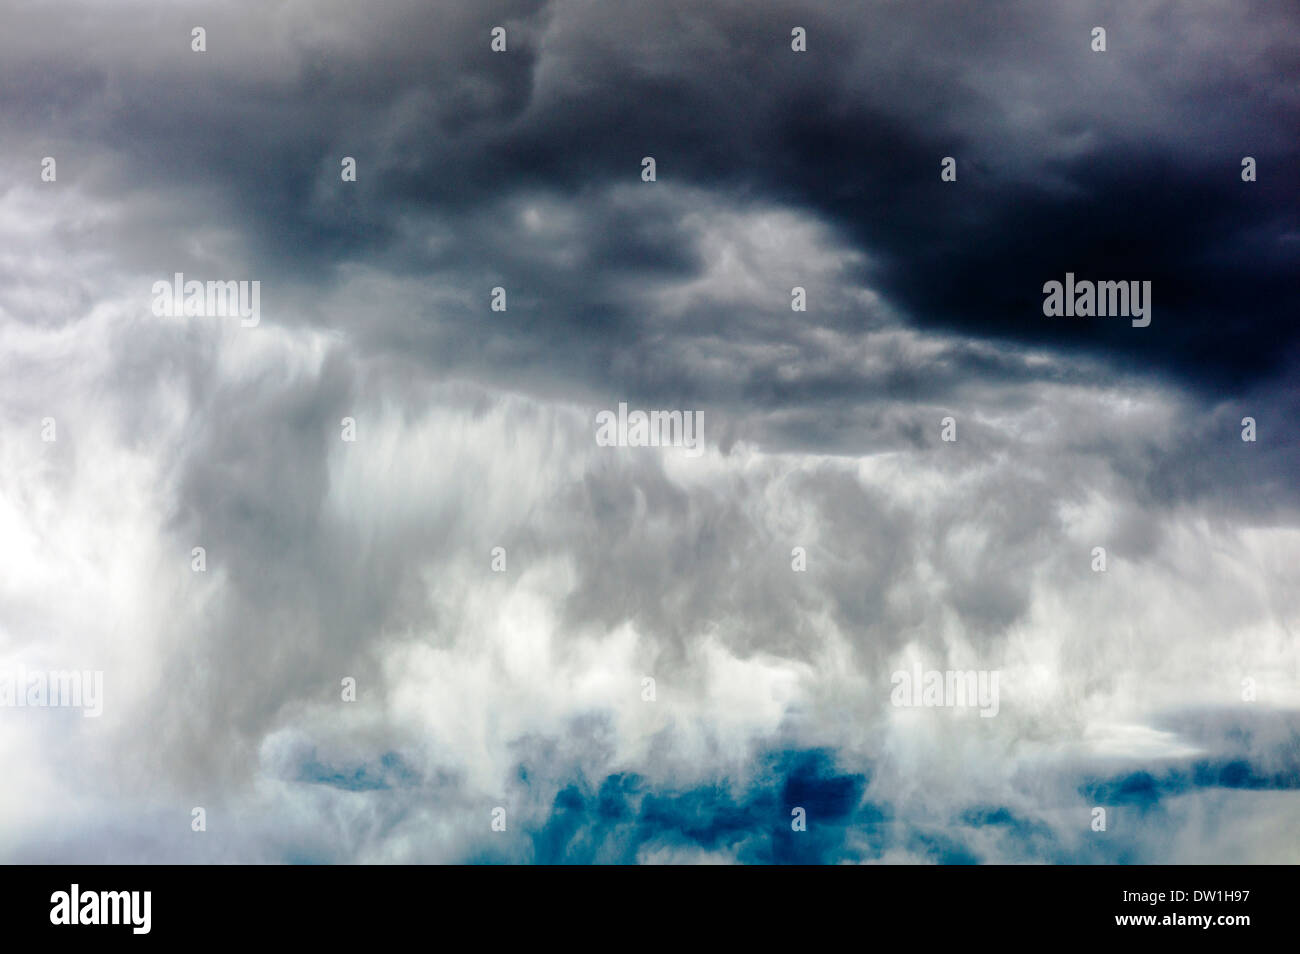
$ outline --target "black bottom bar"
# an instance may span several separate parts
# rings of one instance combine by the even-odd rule
[[[1294,870],[1289,867],[868,867],[709,869],[616,868],[584,869],[365,867],[7,867],[3,911],[6,941],[59,941],[59,935],[74,935],[79,942],[223,941],[271,940],[295,943],[400,942],[418,930],[433,945],[463,936],[553,943],[565,936],[598,944],[639,936],[674,943],[712,937],[733,942],[750,936],[770,942],[790,933],[810,941],[844,929],[868,942],[901,930],[918,941],[963,938],[994,943],[1100,937],[1230,944],[1293,935]]]

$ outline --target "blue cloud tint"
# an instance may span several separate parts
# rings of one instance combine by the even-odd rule
[[[321,763],[313,756],[301,764],[297,779],[301,782],[326,785],[352,792],[384,790],[411,786],[417,782],[418,777],[396,752],[388,752],[381,756],[376,764],[365,764],[344,768],[339,768]]]
[[[843,771],[835,753],[826,749],[777,750],[763,755],[755,778],[744,787],[724,780],[689,788],[658,790],[637,774],[615,773],[593,781],[580,773],[561,784],[542,823],[524,834],[531,845],[530,861],[545,864],[631,864],[657,853],[674,860],[709,854],[749,864],[810,864],[859,863],[900,858],[941,864],[1016,863],[1086,864],[1158,862],[1161,845],[1173,837],[1181,821],[1167,810],[1169,800],[1219,790],[1292,790],[1300,788],[1300,767],[1293,763],[1281,770],[1263,768],[1264,762],[1276,762],[1276,753],[1267,753],[1257,763],[1244,758],[1196,759],[1107,776],[1086,777],[1077,784],[1078,802],[1064,806],[1065,817],[1078,820],[1067,838],[1043,820],[1027,817],[1007,805],[975,804],[947,819],[923,817],[905,805],[892,806],[871,797],[871,773]],[[1110,814],[1111,832],[1093,834],[1089,827],[1091,807],[1104,805]],[[497,843],[471,859],[478,862],[511,861]],[[807,810],[807,831],[791,830],[791,810],[797,806]],[[1135,840],[1127,824],[1114,831],[1120,819],[1142,818],[1143,837]]]
[[[823,750],[776,752],[764,758],[765,766],[753,784],[739,792],[725,783],[675,791],[654,791],[637,775],[613,774],[594,785],[583,779],[576,779],[557,794],[549,821],[532,836],[535,860],[540,863],[633,863],[643,847],[686,848],[733,855],[741,862],[816,864],[858,859],[861,850],[849,850],[850,831],[863,832],[869,844],[872,827],[886,816],[881,808],[863,800],[867,775],[838,772],[830,753]],[[806,809],[809,830],[795,833],[790,826],[794,807]]]

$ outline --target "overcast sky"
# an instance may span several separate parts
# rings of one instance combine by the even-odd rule
[[[104,712],[0,707],[0,860],[28,862],[1297,862],[1300,848],[1300,9],[1275,2],[720,2],[716,0],[71,2],[0,2],[0,670],[102,670]],[[892,673],[913,668],[999,672],[999,711],[893,705]],[[620,405],[700,414],[703,449],[599,446],[595,416]],[[1077,279],[1151,282],[1151,319],[1044,316],[1044,283]],[[259,281],[261,319],[155,315],[153,283]]]

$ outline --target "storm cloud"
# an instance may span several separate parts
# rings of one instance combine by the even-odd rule
[[[1093,4],[623,2],[281,3],[8,5],[0,54],[0,666],[104,671],[104,716],[0,707],[0,856],[16,861],[497,862],[1294,862],[1300,603],[1300,149],[1300,14],[1276,3]],[[1001,673],[999,714],[891,704],[891,673],[912,668]],[[1045,316],[1043,284],[1065,278],[1152,282],[1152,322]],[[189,280],[260,281],[261,322],[153,313],[151,286],[180,272]],[[705,449],[599,446],[594,417],[619,405],[701,413]]]

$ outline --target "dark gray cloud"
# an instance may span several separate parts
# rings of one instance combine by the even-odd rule
[[[626,203],[596,197],[636,179],[641,155],[656,155],[663,183],[703,189],[712,203],[762,200],[809,211],[870,257],[856,274],[911,324],[1104,355],[1123,370],[1166,370],[1219,391],[1286,368],[1295,355],[1296,151],[1288,130],[1300,116],[1291,76],[1300,60],[1290,13],[1271,4],[1180,12],[1159,3],[1066,13],[1027,3],[1000,3],[996,16],[959,2],[843,11],[833,6],[497,4],[450,11],[399,3],[361,18],[345,6],[232,9],[202,6],[166,14],[87,12],[73,30],[56,30],[31,12],[8,32],[6,135],[29,137],[34,126],[68,144],[64,176],[75,183],[87,159],[111,149],[114,168],[97,173],[96,188],[203,193],[204,205],[184,212],[240,229],[251,260],[283,280],[330,281],[336,265],[360,259],[455,281],[475,313],[491,281],[515,288],[531,306],[523,353],[553,362],[569,346],[613,362],[653,334],[655,318],[622,276],[670,282],[702,268],[678,207],[655,196]],[[1048,321],[1041,315],[1042,283],[1070,271],[1082,276],[1151,280],[1158,318],[1139,334],[1119,321]],[[512,198],[549,195],[578,213],[562,262],[515,238]],[[860,331],[865,316],[853,309],[823,318],[819,307],[809,320]],[[211,50],[199,57],[185,45],[189,23],[206,21]],[[336,174],[342,154],[359,158],[361,179],[343,189]],[[1111,49],[1100,55],[1087,48],[1092,21],[1106,21]],[[486,34],[497,23],[510,29],[510,53],[490,53]],[[788,31],[796,22],[811,31],[808,54],[791,54]],[[946,154],[959,159],[959,183],[939,182],[938,162]],[[1243,155],[1259,160],[1260,181],[1240,182]],[[784,282],[771,288],[774,311],[788,292]]]

